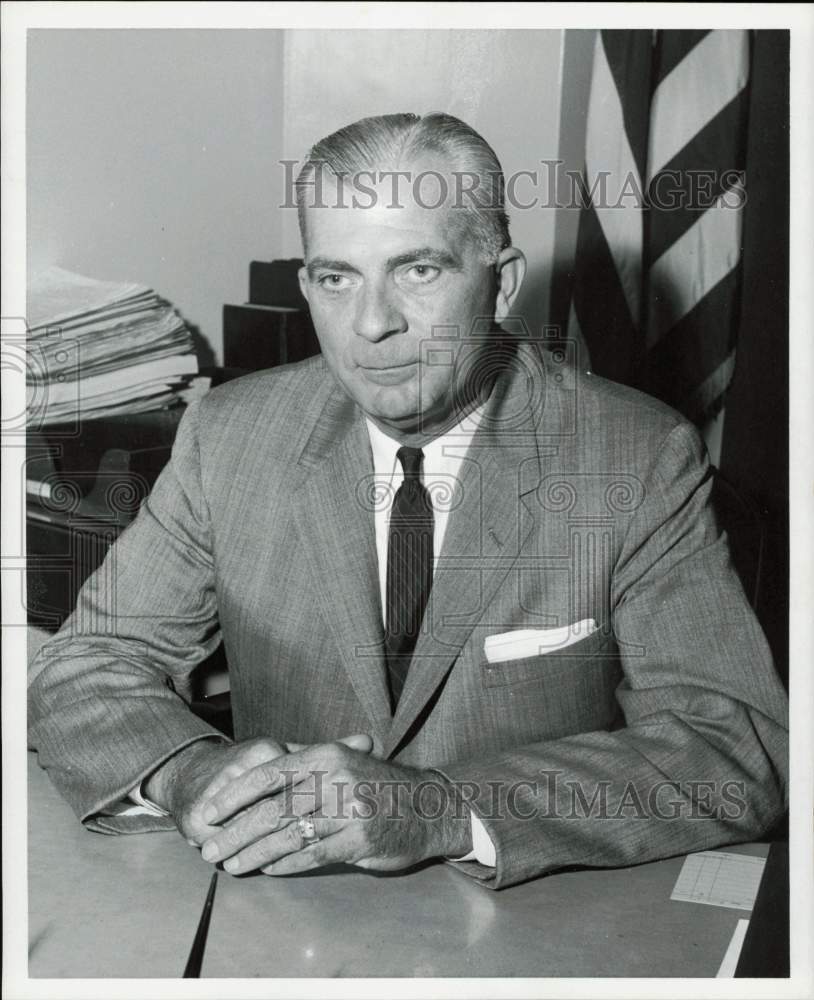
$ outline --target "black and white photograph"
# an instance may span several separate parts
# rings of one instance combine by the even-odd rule
[[[812,995],[812,610],[811,75],[814,9],[810,4],[56,3],[3,3],[3,990],[6,997],[807,996]]]

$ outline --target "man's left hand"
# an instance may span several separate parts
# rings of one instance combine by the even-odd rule
[[[442,776],[380,759],[337,742],[308,746],[288,745],[294,751],[248,770],[217,792],[202,810],[205,821],[223,828],[202,845],[203,858],[212,862],[223,861],[226,872],[242,874],[259,869],[270,875],[288,875],[335,863],[347,863],[376,870],[399,870],[437,856],[462,856],[471,849],[471,815]],[[305,815],[312,820],[319,841],[304,845],[297,820]]]

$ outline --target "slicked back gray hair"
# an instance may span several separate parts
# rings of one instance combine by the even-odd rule
[[[327,169],[339,179],[397,169],[423,153],[437,153],[440,159],[439,171],[454,176],[454,186],[450,191],[453,216],[460,215],[486,263],[494,263],[502,250],[511,244],[508,218],[505,211],[503,172],[497,156],[482,136],[460,119],[443,112],[420,116],[409,112],[365,118],[344,127],[316,143],[311,149],[297,178],[295,187],[301,236],[306,247],[305,211],[308,206],[308,192],[319,190],[315,185],[315,171]]]

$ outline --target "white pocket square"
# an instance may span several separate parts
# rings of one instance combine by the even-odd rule
[[[499,663],[544,654],[555,651],[560,652],[573,644],[586,638],[597,630],[595,619],[586,619],[571,625],[556,628],[542,629],[522,629],[486,637],[484,644],[484,650],[488,663]]]

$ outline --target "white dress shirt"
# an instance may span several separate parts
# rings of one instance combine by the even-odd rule
[[[482,418],[482,409],[474,411],[446,433],[428,442],[423,448],[422,481],[430,496],[434,513],[433,549],[435,570],[442,547],[450,512],[455,502],[455,488],[463,459]],[[374,515],[382,614],[386,606],[386,587],[389,520],[393,499],[404,478],[403,470],[396,456],[401,443],[386,435],[369,418],[366,422],[373,456],[376,500]],[[474,860],[494,868],[496,861],[495,847],[480,819],[471,812],[473,850],[458,861]]]
[[[462,461],[482,418],[481,409],[472,412],[449,431],[427,443],[423,448],[422,481],[431,498],[434,514],[433,553],[435,570],[442,547],[451,508],[454,504],[455,488]],[[401,443],[382,432],[371,420],[366,420],[372,450],[377,501],[374,516],[382,613],[386,605],[387,560],[390,512],[393,499],[404,478],[402,467],[396,456]],[[472,852],[456,860],[464,861],[475,860],[492,868],[496,863],[495,847],[479,818],[471,812]],[[129,795],[134,804],[126,814],[150,813],[156,815],[168,815],[165,811],[145,798],[141,788],[136,788]]]

